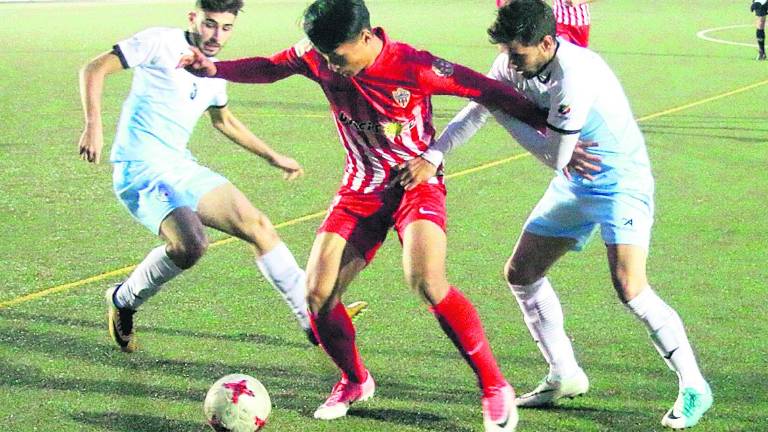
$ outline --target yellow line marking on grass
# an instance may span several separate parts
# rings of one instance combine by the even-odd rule
[[[636,119],[639,123],[645,121],[655,118],[667,115],[681,111],[710,102],[737,94],[768,84],[768,80],[765,80],[755,83],[724,93],[707,98],[694,102],[673,108],[652,114]]]
[[[91,283],[101,281],[114,276],[120,276],[128,273],[134,269],[137,265],[131,265],[73,282],[60,285],[23,295],[0,303],[0,310],[53,294],[73,289]],[[768,79],[750,85],[697,101],[638,118],[637,122],[642,122],[681,111],[740,93],[768,84]],[[478,166],[460,171],[446,176],[447,179],[461,177],[491,168],[520,159],[530,155],[530,153],[522,153],[513,156],[486,163]],[[274,225],[279,229],[322,217],[326,214],[325,210],[306,215]],[[208,247],[218,247],[236,241],[235,237],[228,237],[211,243]]]

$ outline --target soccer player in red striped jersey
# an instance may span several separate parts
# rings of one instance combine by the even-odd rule
[[[588,47],[591,20],[589,4],[595,0],[552,0],[552,5],[553,11],[556,21],[556,35],[572,43],[582,47]],[[496,6],[499,8],[506,4],[509,0],[496,0]]]
[[[375,388],[373,378],[364,365],[355,342],[355,329],[343,308],[341,297],[354,277],[371,261],[390,228],[395,227],[403,246],[403,265],[407,282],[430,306],[441,326],[477,375],[481,389],[485,431],[512,431],[517,423],[514,392],[497,366],[475,307],[458,289],[447,282],[445,270],[446,248],[446,191],[441,173],[412,190],[406,191],[395,181],[398,165],[420,157],[434,140],[431,95],[438,94],[462,96],[501,110],[537,128],[544,128],[544,113],[512,88],[471,70],[389,38],[383,28],[371,28],[367,8],[362,0],[317,0],[305,10],[303,26],[309,39],[268,58],[258,57],[214,63],[199,55],[187,62],[195,73],[246,83],[270,83],[299,73],[320,84],[329,102],[341,142],[346,151],[346,165],[341,186],[317,234],[307,266],[308,298],[312,325],[323,347],[341,371],[341,378],[326,401],[315,412],[314,417],[327,420],[345,416],[351,403],[371,398]]]
[[[582,47],[588,47],[591,20],[589,3],[593,0],[552,0],[552,7],[556,22],[556,35],[572,43]]]

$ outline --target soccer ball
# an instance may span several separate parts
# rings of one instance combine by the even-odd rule
[[[266,388],[255,378],[242,374],[231,374],[221,378],[212,385],[208,391],[204,403],[204,412],[209,424],[215,432],[254,432],[263,428],[271,409],[271,400]]]

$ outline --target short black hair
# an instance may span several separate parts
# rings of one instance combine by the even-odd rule
[[[316,0],[304,11],[303,22],[304,31],[314,46],[323,53],[330,53],[340,45],[355,38],[365,29],[371,29],[369,12],[363,0]]]
[[[228,12],[237,15],[243,9],[243,0],[197,0],[196,3],[197,8],[209,12]]]
[[[526,46],[538,44],[547,34],[555,38],[556,30],[556,22],[551,7],[542,0],[512,0],[498,10],[496,20],[487,31],[493,44],[517,42]]]

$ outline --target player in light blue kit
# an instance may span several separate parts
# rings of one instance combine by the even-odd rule
[[[647,327],[655,347],[679,379],[679,393],[675,404],[662,418],[662,425],[677,429],[695,425],[712,404],[712,393],[701,373],[680,318],[648,285],[646,267],[653,213],[654,182],[643,138],[620,83],[605,62],[595,53],[556,38],[552,10],[540,0],[513,0],[499,10],[497,19],[488,31],[491,38],[502,50],[488,76],[517,87],[542,108],[548,109],[548,133],[544,137],[520,122],[496,112],[492,114],[527,150],[558,173],[529,217],[505,270],[508,283],[522,310],[527,326],[550,367],[549,373],[536,389],[518,398],[518,406],[531,407],[550,405],[560,398],[581,395],[589,389],[588,378],[576,361],[570,341],[564,330],[562,307],[546,276],[548,269],[569,250],[580,250],[599,225],[606,248],[613,284],[621,300]],[[470,103],[450,123],[435,145],[403,170],[400,181],[409,188],[431,175],[447,151],[467,141],[485,122],[491,113],[480,104]]]
[[[131,91],[124,103],[110,159],[114,166],[113,183],[115,193],[133,217],[164,240],[165,244],[151,251],[123,283],[107,291],[110,335],[124,352],[133,352],[136,348],[133,321],[134,312],[167,282],[196,263],[209,246],[204,225],[247,241],[255,249],[257,267],[282,295],[311,341],[316,344],[309,324],[305,294],[305,275],[267,217],[253,206],[242,192],[220,175],[197,163],[187,148],[188,141],[195,125],[204,112],[208,112],[214,127],[234,142],[283,171],[287,181],[303,175],[302,167],[294,160],[276,152],[257,137],[227,109],[226,81],[219,79],[199,78],[178,67],[181,57],[191,53],[189,46],[196,46],[209,57],[217,54],[230,37],[236,17],[243,5],[242,0],[197,0],[197,9],[188,13],[189,31],[172,28],[150,28],[114,45],[113,50],[97,57],[82,69],[80,82],[86,125],[79,142],[80,158],[98,164],[103,144],[101,97],[105,76],[130,67],[135,70]]]

